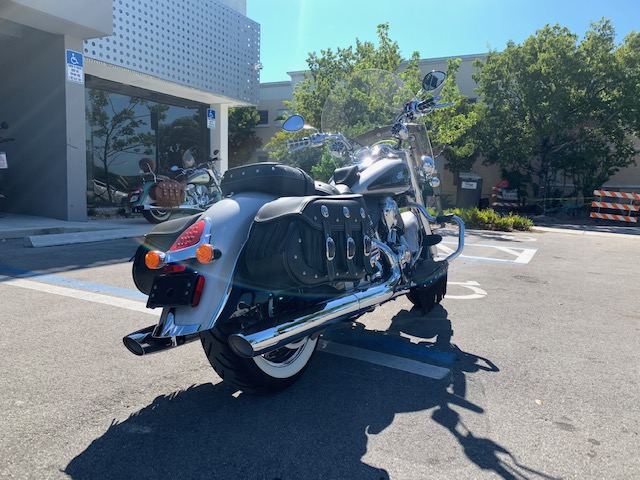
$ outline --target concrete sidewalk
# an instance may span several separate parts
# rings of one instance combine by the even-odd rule
[[[23,238],[25,247],[41,247],[93,242],[143,236],[154,226],[141,217],[125,218],[93,219],[86,222],[72,222],[42,217],[7,213],[0,213],[0,240]]]

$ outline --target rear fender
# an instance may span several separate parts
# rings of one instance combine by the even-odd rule
[[[155,182],[144,182],[141,188],[142,191],[139,195],[138,199],[130,204],[130,207],[134,208],[137,207],[141,207],[147,204],[153,203],[154,201],[150,196],[150,192],[151,188],[155,186]]]
[[[144,243],[139,246],[133,258],[132,276],[136,287],[144,294],[149,295],[155,277],[163,272],[159,270],[152,270],[145,266],[145,255],[151,250],[157,250],[164,251],[168,250],[183,231],[198,220],[199,215],[195,215],[175,218],[156,225],[152,230],[145,234]]]
[[[170,337],[194,334],[211,329],[224,309],[232,290],[234,274],[241,252],[246,242],[257,211],[266,203],[275,199],[273,195],[251,192],[238,194],[225,198],[211,206],[200,218],[208,218],[212,224],[210,230],[211,236],[210,243],[221,252],[221,257],[205,265],[196,264],[197,272],[205,277],[205,283],[200,303],[197,307],[184,306],[176,307],[164,307],[158,324],[153,333],[153,337]]]

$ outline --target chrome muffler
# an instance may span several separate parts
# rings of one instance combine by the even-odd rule
[[[276,319],[277,323],[267,328],[248,329],[232,334],[228,340],[230,346],[240,357],[251,358],[269,352],[318,332],[330,324],[338,322],[356,314],[364,312],[399,295],[406,293],[406,289],[395,290],[401,278],[401,270],[393,252],[387,245],[377,242],[381,252],[386,254],[391,266],[391,275],[385,280],[374,286],[360,292],[347,294],[331,300],[319,306],[317,310],[298,317],[287,319]]]
[[[125,346],[129,351],[138,356],[148,355],[154,353],[177,347],[193,341],[199,339],[199,334],[195,334],[177,337],[154,337],[153,332],[157,326],[153,325],[127,335],[122,339]]]

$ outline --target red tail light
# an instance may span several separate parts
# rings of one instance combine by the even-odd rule
[[[205,281],[205,277],[204,277],[200,275],[197,278],[196,282],[196,286],[191,302],[191,307],[195,307],[199,305],[204,287]]]
[[[166,273],[175,273],[182,272],[186,271],[186,265],[175,263],[171,264],[168,264],[163,267],[163,272]]]
[[[171,251],[181,250],[195,245],[199,242],[204,232],[205,224],[205,220],[200,220],[192,225],[186,230],[181,234],[171,247],[170,250]]]

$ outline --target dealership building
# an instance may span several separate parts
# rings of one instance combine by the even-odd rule
[[[220,169],[227,167],[227,112],[230,107],[257,105],[259,96],[259,72],[260,26],[246,16],[246,0],[6,0],[0,3],[0,67],[3,79],[0,91],[0,119],[8,128],[0,130],[0,138],[14,140],[0,143],[1,211],[77,221],[86,221],[88,208],[121,202],[130,187],[140,180],[138,161],[145,156],[155,159],[160,170],[180,162],[182,153],[188,149],[203,161],[215,150],[219,150]]]

